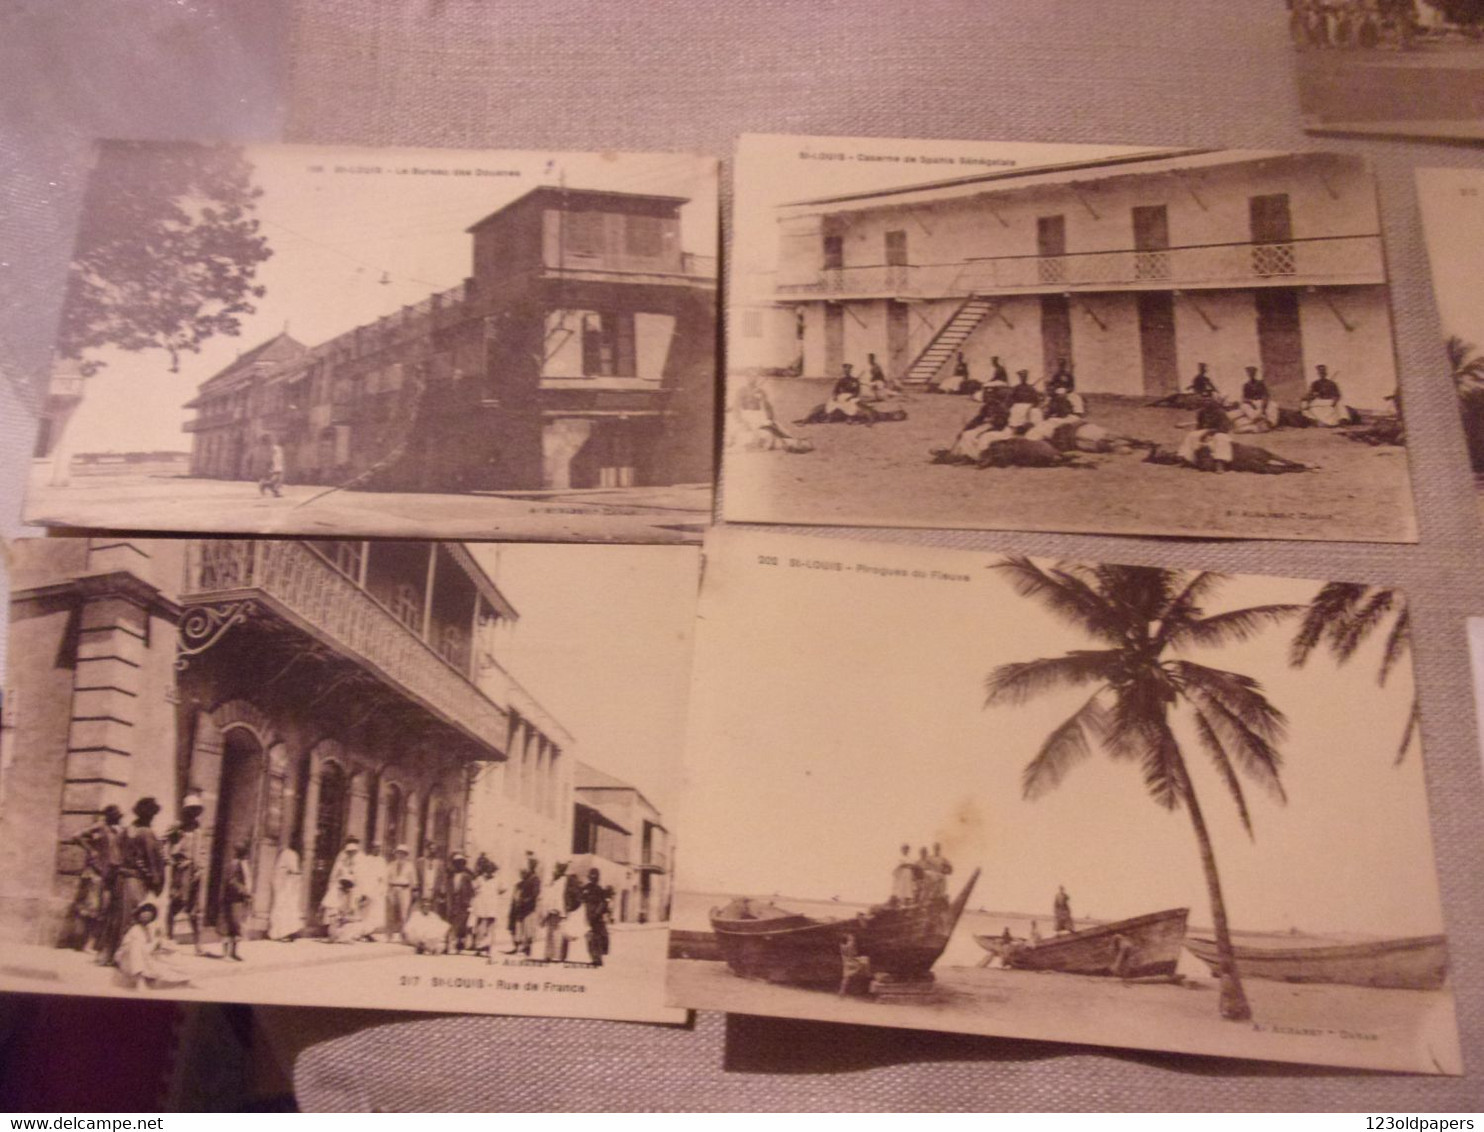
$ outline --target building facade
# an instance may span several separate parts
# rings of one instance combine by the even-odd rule
[[[262,473],[273,440],[284,448],[287,481],[412,491],[584,489],[711,482],[715,368],[716,260],[682,251],[679,212],[686,199],[660,195],[542,187],[533,190],[471,226],[472,272],[462,285],[309,349],[280,334],[205,382],[192,402],[193,475],[249,479]]]
[[[511,756],[512,744],[541,749],[552,743],[539,726],[493,696],[495,627],[517,613],[462,546],[448,543],[334,541],[53,539],[18,543],[11,565],[11,631],[0,769],[0,939],[55,943],[76,888],[82,852],[66,843],[112,803],[129,814],[137,798],[153,795],[162,807],[155,831],[165,832],[189,790],[203,796],[202,909],[207,924],[217,921],[231,848],[247,843],[255,880],[248,934],[266,925],[275,863],[285,847],[302,855],[304,918],[313,926],[334,858],[350,835],[386,848],[432,842],[440,853],[465,848],[471,783]]]
[[[597,866],[605,884],[614,888],[613,912],[616,922],[667,922],[670,916],[672,867],[670,834],[661,823],[661,814],[636,787],[580,762],[575,773],[573,833],[573,868],[582,872]]]
[[[1203,361],[1225,393],[1237,394],[1247,365],[1259,366],[1279,400],[1297,400],[1316,364],[1326,364],[1353,405],[1380,410],[1397,387],[1389,301],[1374,183],[1363,159],[1338,154],[1224,152],[1151,153],[1074,165],[990,173],[932,185],[814,200],[780,208],[775,302],[801,317],[805,376],[835,376],[846,361],[861,372],[871,352],[895,378],[926,383],[951,369],[961,350],[974,373],[987,373],[992,355],[1040,380],[1067,357],[1084,392],[1158,397],[1184,386]],[[778,329],[754,319],[759,336]]]

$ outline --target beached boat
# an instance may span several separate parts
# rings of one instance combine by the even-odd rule
[[[1239,976],[1302,983],[1327,983],[1405,989],[1437,989],[1443,985],[1447,969],[1446,938],[1440,935],[1352,944],[1308,946],[1237,946],[1233,948]],[[1192,936],[1184,945],[1216,974],[1220,970],[1215,940]]]
[[[925,977],[944,950],[980,873],[976,868],[954,902],[943,899],[918,903],[877,905],[854,917],[819,919],[783,909],[771,903],[742,897],[710,912],[711,925],[722,954],[732,971],[740,976],[793,985],[838,986],[842,973],[841,943],[847,931],[855,934],[857,953],[869,959],[871,972],[904,980]]]
[[[1133,978],[1173,976],[1184,939],[1188,910],[1181,907],[1049,937],[1041,941],[1005,940],[1003,936],[975,935],[975,940],[987,951],[1002,958],[1008,968]]]

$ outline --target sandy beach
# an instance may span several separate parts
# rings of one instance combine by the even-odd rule
[[[1218,986],[1206,967],[1185,951],[1178,966],[1181,984],[1126,984],[1114,979],[1051,973],[979,968],[985,953],[974,941],[975,934],[997,934],[1009,926],[1013,935],[1024,937],[1033,918],[1048,935],[1050,916],[971,910],[965,914],[934,971],[938,987],[932,1002],[893,1005],[738,978],[721,962],[671,959],[668,970],[668,997],[673,1005],[733,1012],[1012,1037],[1433,1074],[1463,1072],[1450,990],[1418,991],[1244,980],[1255,1019],[1247,1023],[1226,1022],[1218,1014]],[[716,895],[677,893],[674,928],[708,930],[707,909],[725,901]],[[781,905],[815,916],[851,916],[863,906],[830,901],[797,901],[778,896]],[[1292,938],[1304,943],[1338,942],[1341,937],[1300,935]],[[1273,939],[1262,933],[1237,933],[1237,942]]]

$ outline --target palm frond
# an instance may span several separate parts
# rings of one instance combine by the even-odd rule
[[[1046,692],[1059,688],[1082,687],[1092,682],[1106,680],[1119,654],[1116,650],[1078,650],[1061,656],[1004,664],[993,670],[985,680],[985,707],[1008,703],[1017,707]]]
[[[1250,839],[1255,837],[1250,814],[1238,776],[1219,734],[1208,717],[1197,707],[1193,712],[1198,736],[1227,788],[1237,808],[1241,822]]]
[[[1289,662],[1294,667],[1302,666],[1322,640],[1342,631],[1368,587],[1363,585],[1348,583],[1328,583],[1322,587],[1311,601],[1290,648]]]
[[[1334,634],[1333,641],[1338,660],[1342,663],[1348,661],[1379,626],[1399,598],[1399,591],[1389,588],[1379,587],[1368,591],[1365,602],[1359,605],[1351,618]]]
[[[1271,604],[1228,611],[1206,617],[1187,618],[1176,624],[1167,639],[1171,646],[1186,642],[1202,646],[1216,647],[1245,642],[1267,628],[1303,614],[1308,607],[1300,604]]]
[[[1420,704],[1416,697],[1414,696],[1409,716],[1397,754],[1394,765],[1400,765],[1405,759],[1407,753],[1418,734],[1420,727]]]
[[[1178,808],[1181,800],[1182,758],[1178,743],[1165,720],[1161,720],[1150,728],[1150,742],[1140,757],[1140,767],[1145,786],[1151,797],[1161,807],[1172,810]]]
[[[1098,591],[1085,575],[1085,569],[1061,564],[1051,570],[1045,570],[1023,556],[1011,556],[993,567],[1009,575],[1012,586],[1019,595],[1037,600],[1063,620],[1103,641],[1118,643],[1124,638],[1125,616],[1116,603]]]
[[[1201,602],[1215,587],[1226,580],[1226,575],[1211,571],[1202,571],[1190,578],[1183,587],[1170,598],[1158,614],[1160,628],[1155,637],[1157,651],[1173,640],[1190,620],[1199,617]]]
[[[1223,697],[1220,691],[1198,682],[1184,686],[1184,694],[1202,723],[1211,729],[1220,743],[1224,754],[1233,756],[1237,768],[1262,786],[1278,801],[1286,803],[1287,799],[1281,782],[1282,756],[1275,744],[1284,730],[1281,714],[1268,704],[1269,711],[1279,717],[1232,710],[1231,701],[1242,697]]]
[[[1378,674],[1378,684],[1384,686],[1391,671],[1410,651],[1410,612],[1404,602],[1388,636],[1384,647],[1382,662]]]
[[[1217,669],[1191,661],[1178,660],[1169,662],[1169,668],[1183,695],[1204,697],[1221,704],[1227,713],[1236,717],[1255,734],[1272,744],[1280,743],[1287,736],[1287,716],[1266,697],[1259,682],[1247,675]]]
[[[1026,800],[1035,800],[1057,787],[1073,766],[1089,757],[1092,752],[1092,740],[1101,741],[1108,728],[1107,712],[1100,701],[1103,689],[1099,689],[1072,715],[1050,734],[1037,754],[1022,772],[1022,794]]]

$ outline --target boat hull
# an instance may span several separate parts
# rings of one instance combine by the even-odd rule
[[[1448,962],[1445,936],[1438,935],[1358,944],[1289,948],[1233,946],[1238,972],[1241,977],[1300,983],[1326,983],[1398,989],[1438,989],[1444,985]],[[1215,940],[1193,937],[1184,945],[1214,973],[1220,973]]]
[[[981,947],[1002,957],[1008,968],[1127,978],[1169,977],[1174,974],[1185,935],[1188,909],[1181,908],[1159,912],[1052,937],[1037,943],[1013,943],[1007,946],[1002,939],[991,936],[975,936]]]
[[[838,986],[842,977],[841,944],[847,931],[856,935],[856,952],[869,960],[871,973],[903,980],[924,979],[945,948],[978,876],[977,869],[953,904],[943,900],[921,904],[877,907],[850,920],[817,920],[774,907],[742,900],[711,912],[711,926],[721,953],[733,973],[744,977],[802,986]]]

